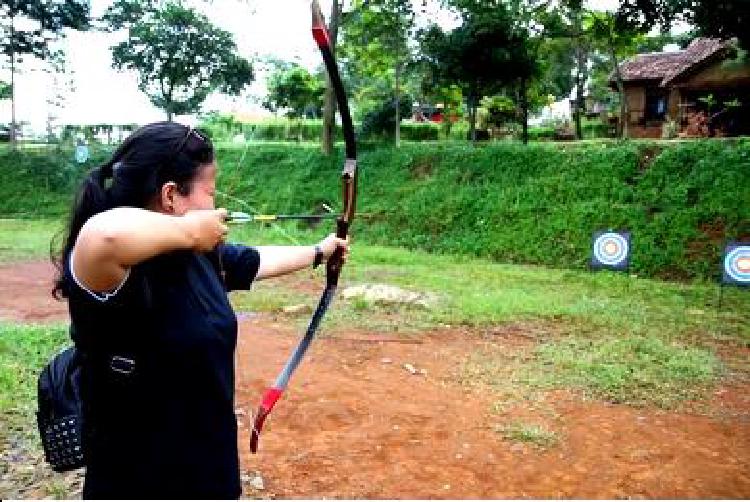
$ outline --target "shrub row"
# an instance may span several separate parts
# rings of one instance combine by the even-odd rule
[[[750,140],[672,143],[601,142],[594,144],[532,144],[526,147],[512,142],[499,142],[477,147],[459,143],[404,144],[400,149],[361,145],[359,211],[373,215],[355,223],[354,234],[370,242],[423,249],[434,252],[468,254],[511,263],[537,264],[563,268],[586,268],[589,257],[592,233],[599,229],[629,229],[633,234],[632,272],[647,276],[680,279],[706,279],[718,276],[720,257],[727,240],[750,240]],[[219,148],[220,189],[246,199],[260,212],[308,212],[323,202],[339,207],[341,151],[333,159],[322,156],[317,145],[260,144],[252,148],[228,147]],[[25,151],[19,154],[0,153],[0,169],[4,182],[0,187],[0,214],[26,214],[46,215],[63,213],[85,169],[73,162],[73,152]],[[105,152],[94,152],[88,167],[105,156]]]

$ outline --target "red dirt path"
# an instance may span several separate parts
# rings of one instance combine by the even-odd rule
[[[706,415],[667,412],[587,401],[565,392],[549,393],[541,407],[519,407],[500,415],[492,413],[492,396],[457,384],[454,375],[465,356],[492,343],[523,343],[513,335],[490,341],[478,334],[457,330],[429,331],[405,343],[385,333],[335,331],[316,341],[287,392],[267,422],[257,456],[248,453],[249,421],[264,387],[272,380],[299,336],[287,320],[265,315],[242,318],[237,363],[237,403],[243,473],[260,473],[265,483],[263,491],[244,485],[247,497],[282,498],[632,498],[669,499],[750,498],[750,385],[721,385],[714,393]],[[25,321],[65,319],[66,307],[48,296],[52,270],[47,264],[31,263],[0,266],[0,318]],[[544,424],[558,435],[560,443],[545,450],[503,439],[493,428],[516,420]],[[402,367],[406,362],[426,371],[426,375],[412,375]]]

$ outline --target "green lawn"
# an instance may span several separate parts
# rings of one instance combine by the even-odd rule
[[[718,285],[665,283],[612,273],[591,273],[526,266],[510,266],[482,260],[368,245],[354,240],[350,261],[343,270],[341,287],[366,283],[385,283],[435,295],[439,299],[432,309],[371,304],[363,300],[347,301],[338,296],[325,321],[321,336],[333,329],[351,327],[414,336],[421,330],[461,325],[478,334],[513,323],[525,327],[534,343],[522,351],[505,349],[499,341],[495,351],[466,355],[461,378],[467,383],[484,383],[496,386],[500,392],[561,387],[579,389],[591,395],[613,401],[669,407],[679,401],[697,397],[720,378],[739,373],[748,374],[748,362],[731,354],[750,345],[750,297],[747,291],[725,288],[722,309],[718,311]],[[64,325],[36,326],[2,321],[0,325],[0,411],[5,418],[18,415],[30,416],[35,376],[44,360],[66,342]],[[5,264],[24,259],[44,259],[48,256],[50,239],[60,227],[60,222],[47,220],[0,220],[0,261]],[[317,297],[292,288],[289,284],[270,281],[257,284],[253,291],[232,294],[237,311],[279,311],[285,306],[303,303],[314,307]],[[259,244],[313,243],[327,234],[324,227],[310,232],[288,225],[232,227],[232,241]],[[284,315],[302,331],[309,318],[309,313]],[[324,276],[322,269],[307,279],[323,290]]]

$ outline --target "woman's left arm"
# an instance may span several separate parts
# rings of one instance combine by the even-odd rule
[[[258,271],[255,279],[260,280],[280,276],[303,269],[312,265],[316,254],[316,246],[256,246],[260,259]],[[349,239],[340,239],[333,233],[317,244],[322,253],[323,262],[328,259],[338,247],[342,247],[344,251],[344,260],[348,258],[349,248]]]

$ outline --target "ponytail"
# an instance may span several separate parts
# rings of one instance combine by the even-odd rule
[[[69,255],[85,222],[95,215],[111,208],[106,185],[107,178],[111,178],[112,166],[108,163],[90,171],[78,190],[70,216],[68,227],[68,233],[59,256],[52,255],[52,260],[58,270],[58,277],[52,291],[53,296],[58,299],[69,296],[64,287],[63,274],[63,262]]]

